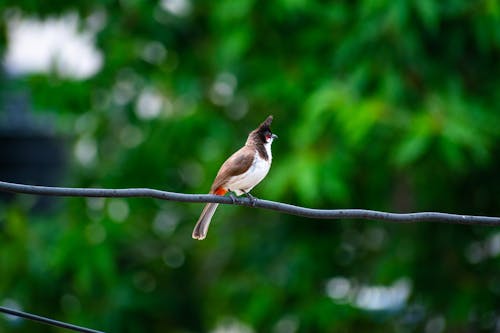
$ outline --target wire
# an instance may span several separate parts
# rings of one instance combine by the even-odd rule
[[[0,311],[9,315],[25,318],[31,320],[40,322],[49,325],[64,328],[75,331],[79,332],[90,333],[104,333],[104,332],[82,327],[59,321],[40,316],[21,311],[12,309],[6,307],[0,306]]]
[[[123,198],[138,197],[146,197],[181,202],[234,204],[261,208],[309,218],[324,219],[361,219],[378,220],[401,223],[428,222],[434,222],[458,224],[490,226],[500,226],[500,217],[479,216],[430,212],[404,213],[393,213],[361,209],[316,209],[303,207],[277,202],[259,199],[251,200],[245,197],[238,197],[234,203],[231,197],[206,194],[188,194],[163,191],[154,189],[142,188],[116,189],[82,188],[73,188],[38,186],[12,183],[0,181],[0,191],[37,195],[77,197],[119,197]]]

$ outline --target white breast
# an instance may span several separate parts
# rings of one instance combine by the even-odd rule
[[[245,173],[231,178],[227,186],[229,190],[233,192],[237,195],[241,195],[245,192],[250,192],[256,185],[262,181],[267,174],[270,168],[272,159],[271,150],[271,144],[265,144],[266,151],[269,158],[265,160],[261,158],[258,152],[256,152],[253,163]]]

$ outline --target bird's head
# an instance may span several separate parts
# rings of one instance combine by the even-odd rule
[[[278,138],[277,134],[273,134],[270,128],[270,126],[273,120],[273,116],[271,115],[267,117],[267,118],[264,122],[259,125],[260,126],[251,133],[255,134],[257,140],[258,140],[262,143],[266,144],[266,143],[270,144],[272,143],[274,139]]]

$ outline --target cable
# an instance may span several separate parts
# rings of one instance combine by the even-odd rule
[[[11,309],[6,307],[0,306],[0,311],[9,315],[20,317],[39,322],[49,325],[64,328],[75,331],[79,332],[90,333],[104,333],[104,332],[82,327],[67,323],[55,320],[40,316],[17,310]]]
[[[426,222],[434,222],[458,224],[490,226],[500,226],[500,217],[478,216],[442,213],[436,212],[398,213],[393,213],[361,209],[316,209],[303,207],[277,202],[259,199],[251,200],[245,197],[238,197],[234,203],[230,197],[205,194],[188,194],[163,191],[154,189],[142,188],[118,189],[78,188],[50,187],[19,184],[0,181],[0,191],[37,195],[77,197],[119,197],[123,198],[136,197],[146,197],[180,202],[209,203],[234,204],[261,208],[278,211],[285,213],[309,218],[324,219],[363,219],[380,220],[401,223]]]

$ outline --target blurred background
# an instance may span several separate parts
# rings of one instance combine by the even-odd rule
[[[196,1],[190,0],[53,1],[5,0],[0,3],[0,152],[0,180],[57,186],[118,188],[145,187],[188,193],[206,193],[222,161],[243,144],[248,133],[270,114],[274,115],[273,131],[281,137],[273,145],[274,162],[268,177],[252,192],[257,197],[317,208],[363,208],[396,212],[439,211],[464,214],[500,216],[500,2],[493,0],[367,0],[363,1],[247,0]],[[500,332],[500,229],[438,224],[403,225],[361,220],[311,220],[270,211],[234,206],[220,206],[206,241],[193,241],[190,234],[203,205],[144,199],[54,198],[2,194],[0,204],[0,304],[108,332]],[[63,332],[38,324],[1,316],[0,332]]]

